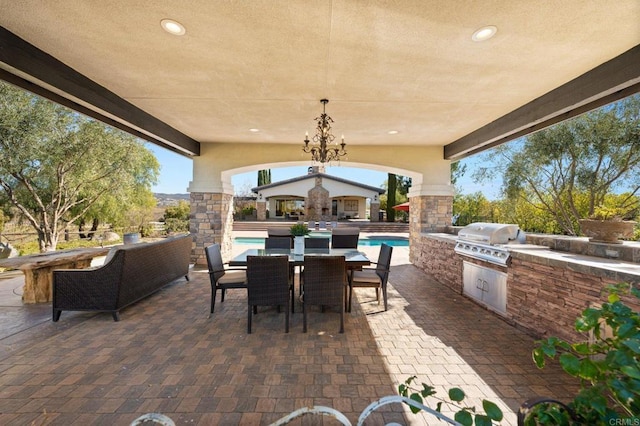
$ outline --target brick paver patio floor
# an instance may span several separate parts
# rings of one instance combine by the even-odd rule
[[[411,264],[394,262],[389,283],[389,309],[386,313],[376,302],[373,289],[359,289],[353,311],[346,315],[345,334],[338,334],[339,316],[334,312],[311,311],[308,334],[303,334],[301,307],[293,314],[290,333],[284,334],[284,314],[269,308],[261,308],[253,321],[253,335],[246,334],[246,293],[230,289],[224,303],[216,302],[216,312],[209,318],[210,287],[207,271],[193,270],[188,282],[182,279],[121,312],[121,322],[114,322],[110,314],[63,312],[59,323],[50,322],[50,306],[2,306],[0,318],[0,425],[127,425],[143,413],[158,412],[169,416],[178,424],[208,425],[269,424],[294,410],[309,405],[325,405],[341,411],[355,425],[362,410],[373,401],[396,392],[397,385],[411,375],[436,386],[442,396],[450,386],[459,386],[471,397],[469,402],[479,407],[482,397],[498,403],[507,414],[503,424],[515,424],[515,410],[524,399],[541,394],[565,400],[578,389],[555,365],[538,371],[530,359],[534,339],[462,296],[432,280]],[[377,425],[394,421],[404,424],[439,424],[435,417],[411,414],[399,405],[389,405],[370,416],[367,424]],[[327,417],[305,417],[291,424],[338,424]]]

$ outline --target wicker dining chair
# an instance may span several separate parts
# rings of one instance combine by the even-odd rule
[[[227,289],[236,289],[247,288],[246,268],[225,268],[223,261],[219,244],[214,244],[205,248],[205,252],[208,266],[208,271],[210,279],[212,292],[210,314],[214,312],[215,300],[217,290],[221,289],[221,302],[224,302],[225,293]]]
[[[302,274],[303,292],[302,296],[303,308],[303,332],[307,333],[307,315],[308,307],[313,305],[320,306],[337,306],[340,310],[340,333],[344,333],[345,291],[346,293],[346,264],[344,256],[305,256],[303,264],[304,268]]]
[[[267,236],[270,237],[290,237],[290,229],[287,227],[268,227],[267,230]]]
[[[252,317],[256,310],[257,306],[285,306],[285,332],[289,333],[289,302],[293,300],[293,289],[289,279],[289,259],[287,255],[282,256],[247,256],[247,277],[248,299],[248,312],[247,333],[251,335],[252,323]]]
[[[387,293],[387,283],[389,275],[391,259],[393,247],[384,243],[380,247],[379,257],[377,262],[371,262],[376,268],[363,268],[359,270],[350,270],[348,283],[349,287],[348,308],[348,312],[351,312],[353,289],[367,287],[376,289],[376,299],[380,304],[380,290],[382,292],[384,303],[384,310],[387,311],[388,304]]]
[[[281,249],[278,253],[282,252],[282,254],[285,254],[286,250],[290,250],[292,247],[293,241],[290,236],[286,237],[282,236],[274,236],[265,238],[265,249]],[[292,264],[289,267],[289,277],[292,287],[294,282],[295,276],[295,268]],[[294,311],[294,306],[292,303],[292,314]]]
[[[293,241],[291,237],[285,236],[273,236],[265,238],[265,249],[291,249]]]
[[[305,238],[305,248],[322,249],[329,249],[330,242],[330,238]]]
[[[356,227],[345,227],[343,228],[336,228],[332,230],[331,243],[331,247],[334,248],[348,249],[351,248],[356,249],[358,245],[359,235],[360,230]]]

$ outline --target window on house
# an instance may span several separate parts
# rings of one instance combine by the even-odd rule
[[[276,216],[281,217],[287,215],[304,215],[304,200],[288,199],[276,199]]]
[[[358,200],[345,200],[344,203],[344,210],[347,211],[358,211]]]

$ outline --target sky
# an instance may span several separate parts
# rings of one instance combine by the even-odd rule
[[[153,152],[161,166],[159,181],[151,190],[156,193],[181,194],[188,193],[188,184],[192,180],[193,166],[193,160],[148,142],[147,147]],[[375,187],[381,187],[387,179],[387,173],[370,170],[340,166],[326,167],[327,174],[355,181]],[[494,182],[481,185],[473,182],[472,175],[479,162],[479,156],[461,160],[467,164],[467,172],[459,182],[458,186],[463,194],[468,194],[480,191],[489,199],[494,199],[498,198],[499,185]],[[232,183],[236,192],[245,193],[257,185],[257,171],[253,171],[232,176]],[[306,174],[308,166],[292,167],[271,169],[272,182],[276,182]]]

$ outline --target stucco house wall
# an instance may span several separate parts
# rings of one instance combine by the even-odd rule
[[[330,199],[337,201],[335,214],[330,216],[331,220],[347,218],[367,218],[367,198],[373,203],[379,203],[379,196],[384,190],[367,186],[359,183],[343,180],[339,178],[335,179],[323,173],[311,173],[305,176],[254,188],[252,189],[258,193],[258,200],[266,200],[266,208],[269,212],[269,218],[284,216],[276,216],[277,200],[304,200],[306,209],[308,210],[309,193],[315,187],[317,182],[321,180],[322,188],[328,191]],[[314,219],[310,217],[300,217],[300,219]]]

